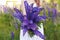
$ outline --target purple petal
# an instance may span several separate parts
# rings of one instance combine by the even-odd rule
[[[33,10],[33,12],[38,12],[38,13],[44,9],[45,8],[34,7]]]
[[[30,29],[35,30],[37,29],[37,25],[36,24],[32,24],[27,27],[30,27]]]
[[[45,39],[44,35],[42,35],[42,33],[37,30],[34,31],[35,35],[36,35],[43,39]]]
[[[31,24],[33,24],[33,21],[31,20],[28,22]]]
[[[29,6],[27,2],[28,1],[24,1],[25,8],[27,9],[28,5]]]
[[[41,18],[45,20],[47,17],[45,16],[40,16]]]
[[[24,28],[23,31],[23,37],[28,30],[27,29],[27,28]]]
[[[40,11],[38,7],[34,7],[33,10],[33,12],[39,12]]]
[[[41,8],[35,7],[32,12],[31,20],[32,18],[32,20],[36,18],[39,14],[42,9],[43,11],[43,8]]]
[[[46,19],[48,17],[44,16],[37,16],[34,21],[35,22],[37,23],[38,22]]]
[[[27,1],[24,1],[25,9],[26,9],[26,13],[30,12],[27,10],[30,9],[28,4]]]
[[[13,16],[17,18],[22,22],[24,17],[23,18],[23,14],[16,8],[14,8],[15,12],[13,15]]]
[[[26,11],[27,18],[30,19],[32,7],[33,5],[32,3],[31,6],[26,2],[28,1],[24,1],[24,3]]]
[[[28,25],[27,21],[23,21],[22,26],[27,26]]]
[[[16,8],[14,8],[14,11],[17,13],[22,13],[20,12],[21,11]],[[23,14],[21,14],[21,15],[22,15]]]
[[[29,23],[28,19],[24,18],[24,19],[21,25],[23,29],[24,28],[29,24]]]

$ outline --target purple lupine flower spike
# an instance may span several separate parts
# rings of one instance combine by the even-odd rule
[[[37,30],[34,31],[35,35],[36,35],[42,38],[43,39],[45,39],[44,35],[42,35],[42,33]]]
[[[11,32],[11,36],[12,40],[14,40],[14,32]]]
[[[13,16],[17,18],[22,22],[23,20],[23,16],[22,12],[19,12],[21,11],[16,8],[14,8],[14,12],[15,11],[13,15]]]
[[[3,9],[4,13],[8,13],[8,7],[4,6],[3,5]]]
[[[52,21],[54,22],[55,19],[57,15],[57,10],[54,8],[52,8]]]
[[[54,7],[52,10],[53,15],[51,16],[56,17],[57,13],[57,11]]]

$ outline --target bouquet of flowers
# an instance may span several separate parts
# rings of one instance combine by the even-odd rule
[[[44,35],[40,34],[42,33],[38,31],[38,26],[39,28],[38,24],[40,24],[42,20],[43,22],[46,18],[46,16],[44,15],[41,16],[40,13],[41,10],[42,12],[43,8],[35,7],[34,8],[32,3],[30,6],[27,2],[28,1],[24,1],[24,3],[26,11],[26,15],[22,15],[24,14],[19,10],[16,8],[14,8],[14,12],[15,11],[13,15],[15,18],[19,19],[19,20],[21,23],[21,28],[23,31],[23,37],[27,31],[31,37],[31,35],[36,35],[42,38],[43,40],[45,38]]]

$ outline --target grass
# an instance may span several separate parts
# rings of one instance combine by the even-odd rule
[[[2,14],[4,13],[0,14],[0,40],[12,40],[11,36],[11,32],[14,32],[14,40],[19,40],[19,38],[20,26],[17,31],[14,25],[14,21],[13,17],[9,14]]]
[[[44,31],[46,39],[47,40],[60,40],[60,24],[56,24],[56,26],[51,20],[47,20],[44,27]]]

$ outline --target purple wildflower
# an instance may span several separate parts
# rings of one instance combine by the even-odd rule
[[[47,7],[48,13],[48,17],[51,17],[51,8]]]
[[[26,11],[26,15],[23,15],[21,11],[20,11],[16,8],[14,8],[15,12],[13,16],[15,17],[21,21],[21,27],[23,30],[23,35],[25,35],[25,34],[28,30],[32,30],[34,33],[35,34],[42,38],[43,39],[44,39],[44,35],[41,34],[38,30],[38,28],[37,23],[41,21],[42,20],[46,19],[46,16],[42,15],[44,16],[39,16],[40,11],[44,8],[34,7],[33,8],[33,4],[29,5],[26,0],[25,2],[24,0],[24,3]]]
[[[3,10],[4,13],[8,13],[8,7],[4,6],[2,6]]]
[[[14,40],[14,32],[11,32],[11,36],[12,40]]]
[[[56,17],[57,13],[57,10],[54,8],[52,8],[52,14],[53,12],[52,16],[55,17]]]
[[[52,21],[54,22],[55,19],[57,15],[57,10],[54,8],[52,8]]]

